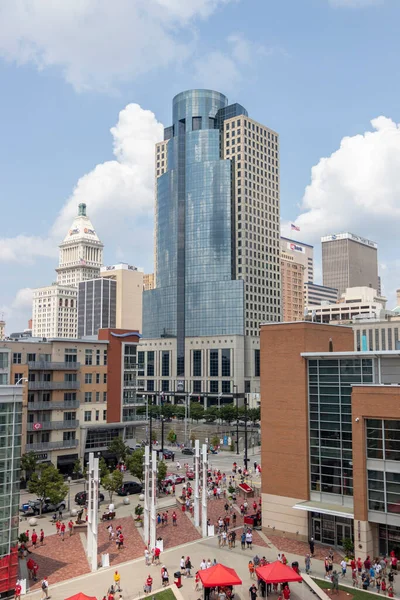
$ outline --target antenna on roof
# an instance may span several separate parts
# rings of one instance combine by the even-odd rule
[[[78,216],[86,216],[86,204],[84,203],[80,203],[78,207]]]

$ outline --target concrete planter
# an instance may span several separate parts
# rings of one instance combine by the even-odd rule
[[[128,505],[130,504],[130,500],[129,497],[125,496],[123,499],[123,503],[124,505]]]

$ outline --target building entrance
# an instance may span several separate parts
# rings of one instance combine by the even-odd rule
[[[343,547],[345,538],[354,541],[353,525],[353,520],[347,518],[313,512],[311,512],[309,517],[310,537],[312,536],[316,542],[332,546]]]

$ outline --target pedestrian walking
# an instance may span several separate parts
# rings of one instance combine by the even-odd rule
[[[231,532],[231,536],[232,548],[235,548],[236,534],[236,533],[233,529]]]
[[[310,554],[307,554],[305,558],[305,566],[306,574],[310,574],[311,570],[311,559]]]
[[[257,596],[257,589],[254,583],[249,589],[249,592],[250,600],[256,600]]]
[[[233,512],[232,519],[232,526],[235,527],[236,525],[236,518],[237,520],[236,512]]]
[[[123,535],[121,530],[117,538],[117,547],[119,552],[122,548],[123,549],[124,540],[124,536]]]
[[[246,546],[246,534],[244,531],[241,535],[241,549],[244,550],[245,550]]]
[[[144,590],[146,594],[151,593],[152,589],[153,580],[150,574],[149,573],[145,583]]]
[[[344,578],[346,574],[347,566],[347,562],[343,559],[340,563],[342,570],[342,578]]]
[[[191,561],[189,556],[187,556],[185,563],[186,577],[191,577],[191,572],[192,566]]]
[[[150,566],[151,562],[150,559],[150,555],[149,551],[147,547],[145,547],[144,554],[145,560],[145,564],[146,566]]]
[[[48,581],[46,577],[44,577],[41,584],[42,594],[41,598],[43,599],[41,600],[47,600],[49,597],[48,593],[49,589],[49,585]]]
[[[194,589],[195,591],[199,591],[201,588],[200,589],[201,583],[199,574],[198,570],[195,575],[195,582]]]
[[[120,581],[120,575],[117,569],[114,574],[114,583],[116,591],[121,592]]]
[[[17,582],[17,583],[15,587],[15,600],[20,600],[21,597],[21,593],[22,589],[21,585]]]
[[[248,568],[250,577],[253,578],[254,578],[255,574],[255,569],[254,564],[252,560],[251,559],[248,563]]]
[[[40,543],[43,547],[44,543],[44,539],[45,535],[44,536],[44,531],[42,528],[40,531]]]
[[[154,551],[154,561],[156,565],[159,565],[160,563],[160,556],[161,552],[160,548],[156,547]]]
[[[186,574],[185,573],[185,559],[183,555],[180,560],[180,570],[182,575]]]
[[[36,547],[38,536],[34,528],[32,534],[31,538],[33,547],[33,548],[37,548]]]
[[[314,547],[315,549],[314,539],[315,538],[311,537],[309,543],[310,553],[312,558],[314,555]]]
[[[248,530],[246,533],[246,541],[247,547],[248,549],[252,549],[252,534],[251,530]]]
[[[60,535],[63,542],[64,540],[64,539],[66,527],[65,523],[62,522],[60,528]]]
[[[73,522],[71,518],[68,523],[69,535],[70,536],[74,535],[73,534],[74,523]]]
[[[60,520],[57,519],[55,524],[56,526],[56,531],[57,535],[61,535],[60,534],[61,523]]]
[[[60,508],[58,512],[59,520],[63,521],[62,520],[63,515],[62,513],[62,509]]]
[[[200,564],[200,570],[204,570],[207,569],[207,564],[204,558],[203,558]]]
[[[29,543],[30,539],[30,532],[28,528],[25,533],[25,534],[27,538],[27,543]]]
[[[169,575],[166,566],[164,565],[161,570],[161,574],[162,584],[163,587],[167,586],[169,583]]]
[[[177,526],[177,515],[175,511],[172,514],[172,524],[173,526]]]
[[[110,523],[107,528],[107,529],[109,536],[109,541],[113,540],[112,539],[113,527],[114,526]]]
[[[39,566],[35,561],[32,567],[32,573],[33,581],[35,581],[35,583],[38,579],[38,574]]]

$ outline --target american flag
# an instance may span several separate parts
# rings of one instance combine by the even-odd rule
[[[80,264],[85,265],[86,265],[86,263],[85,259],[81,258],[80,259]]]
[[[300,227],[296,226],[295,224],[291,224],[291,230],[300,231]]]

